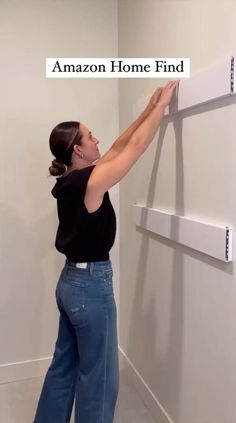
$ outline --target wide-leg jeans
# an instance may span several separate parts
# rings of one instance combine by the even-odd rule
[[[113,289],[113,273],[111,260],[100,262],[93,262],[87,263],[87,268],[77,268],[74,263],[66,261],[57,284],[55,293],[57,305],[60,312],[58,335],[52,361],[45,377],[35,416],[34,423],[69,423],[71,416],[74,401],[75,399],[75,423],[112,423],[119,389],[119,375],[117,325],[117,312]]]

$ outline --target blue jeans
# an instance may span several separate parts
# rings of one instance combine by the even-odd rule
[[[86,269],[76,267],[66,262],[56,287],[55,295],[60,315],[58,335],[52,361],[45,377],[35,416],[34,423],[69,423],[75,398],[75,423],[112,423],[119,389],[119,375],[117,325],[117,313],[113,290],[113,273],[111,260],[100,262],[91,262]]]

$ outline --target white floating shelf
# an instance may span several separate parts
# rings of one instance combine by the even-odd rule
[[[228,227],[214,225],[198,221],[188,218],[161,211],[156,209],[144,207],[145,206],[133,205],[134,221],[136,225],[142,228],[153,232],[161,236],[169,239],[225,262],[232,262],[232,229]]]
[[[215,100],[230,96],[236,93],[236,86],[235,82],[236,78],[235,57],[232,56],[194,74],[190,78],[182,79],[180,82],[177,95],[174,95],[169,106],[166,106],[165,115],[174,114],[201,104],[205,104]]]
[[[165,112],[165,116],[171,116],[179,112],[193,108],[200,105],[209,103],[213,101],[229,97],[236,94],[236,56],[233,55],[190,75],[190,78],[181,78],[177,95],[174,95],[169,106],[166,107]],[[149,96],[145,95],[140,97],[133,107],[133,112],[134,118],[141,113],[142,113],[149,101]],[[173,81],[179,77],[172,77]],[[163,86],[166,84],[164,83],[158,84]]]

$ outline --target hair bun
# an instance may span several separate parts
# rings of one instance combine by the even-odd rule
[[[67,167],[66,165],[56,159],[55,158],[52,162],[52,164],[49,168],[49,171],[52,176],[61,176],[66,171]]]

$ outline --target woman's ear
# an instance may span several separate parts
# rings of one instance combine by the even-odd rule
[[[78,145],[76,143],[73,147],[74,152],[77,154],[81,154],[81,152]]]
[[[74,145],[73,149],[74,149],[75,154],[79,155],[82,159],[83,158],[83,154],[78,145]]]

